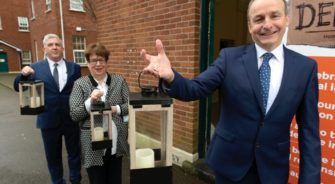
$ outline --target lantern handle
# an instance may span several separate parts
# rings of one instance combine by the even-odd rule
[[[149,95],[155,94],[156,96],[158,88],[157,86],[147,85],[141,85],[141,79],[140,81],[143,71],[141,71],[138,76],[138,83],[139,87],[141,90],[142,95],[147,96],[151,96]]]

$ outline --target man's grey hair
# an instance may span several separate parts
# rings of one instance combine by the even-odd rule
[[[43,39],[43,45],[46,46],[47,46],[47,42],[49,39],[56,38],[60,40],[61,45],[62,45],[62,41],[58,35],[50,33],[51,34],[46,34]]]
[[[288,4],[286,0],[282,0],[284,4],[284,9],[285,15],[288,15]],[[253,2],[257,1],[255,0],[250,0],[248,7],[247,14],[247,19],[249,22],[249,16],[250,8]]]

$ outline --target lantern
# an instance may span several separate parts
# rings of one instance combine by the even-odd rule
[[[97,150],[101,149],[112,148],[112,113],[110,105],[100,101],[98,103],[94,104],[91,105],[90,117],[91,123],[91,128],[92,148],[93,150]]]
[[[35,115],[40,113],[43,112],[44,108],[44,82],[40,80],[37,80],[33,81],[20,81],[19,84],[19,98],[21,111],[21,115]]]
[[[130,184],[147,183],[172,184],[172,144],[173,122],[173,110],[172,99],[164,94],[160,93],[153,93],[151,94],[140,92],[142,93],[130,93],[129,100],[129,140],[128,138],[130,149]],[[156,111],[160,112],[160,148],[156,149],[148,148],[136,148],[136,128],[135,121],[137,112],[144,112],[142,113]]]

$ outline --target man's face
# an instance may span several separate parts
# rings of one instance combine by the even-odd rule
[[[56,38],[50,38],[49,40],[48,38],[46,45],[44,45],[44,52],[48,58],[54,61],[58,61],[62,59],[63,55],[63,48],[60,40]]]
[[[248,25],[249,31],[255,43],[256,43],[264,49],[268,51],[271,51],[280,45],[287,26],[288,26],[288,18],[285,12],[284,2],[281,0],[255,0],[251,5],[249,10],[248,17],[249,18]]]

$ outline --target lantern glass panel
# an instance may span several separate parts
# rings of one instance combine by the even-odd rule
[[[112,114],[110,106],[105,104],[99,104],[101,105],[96,105],[91,108],[90,116],[91,118],[91,124],[92,144],[92,149],[95,150],[110,148],[112,148],[113,143],[112,140]]]
[[[43,81],[36,80],[38,81],[21,81],[19,84],[19,92],[20,100],[21,114],[25,115],[34,115],[43,112],[44,108],[44,85]]]
[[[92,134],[93,132],[92,141],[100,141],[108,139],[112,139],[110,138],[109,137],[109,115],[107,114],[97,114],[93,116],[93,129]]]

